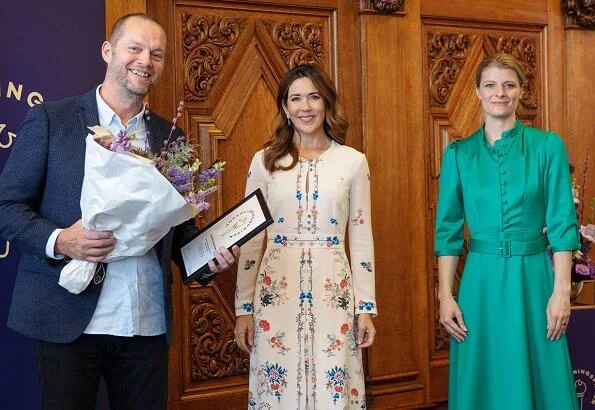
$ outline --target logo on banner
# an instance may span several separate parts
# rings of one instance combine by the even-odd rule
[[[10,242],[6,241],[5,249],[2,254],[1,252],[0,255],[0,259],[6,258],[9,254],[10,250]]]
[[[23,84],[16,84],[10,80],[6,86],[6,90],[4,93],[2,85],[0,82],[0,98],[13,99],[20,102],[25,96],[25,100],[29,107],[32,107],[43,102],[43,97],[38,91],[32,91],[27,93],[23,93]],[[16,135],[15,133],[7,130],[5,131],[7,124],[0,117],[0,149],[7,149],[11,146]]]
[[[578,398],[580,402],[580,410],[591,408],[591,406],[595,406],[595,375],[592,371],[585,369],[578,368],[573,370],[573,374],[575,378],[575,386]]]

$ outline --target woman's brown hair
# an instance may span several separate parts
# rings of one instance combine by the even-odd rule
[[[277,96],[278,124],[271,138],[264,146],[264,166],[270,173],[279,170],[288,170],[294,167],[298,161],[298,149],[293,143],[294,128],[288,124],[288,118],[283,108],[286,104],[290,87],[296,79],[306,77],[310,79],[318,90],[325,103],[326,113],[323,125],[326,135],[340,144],[344,144],[348,123],[344,112],[337,99],[337,93],[334,85],[326,73],[317,66],[308,64],[297,66],[289,70],[282,79],[279,85]],[[291,164],[284,166],[279,165],[278,161],[288,154],[292,156]]]

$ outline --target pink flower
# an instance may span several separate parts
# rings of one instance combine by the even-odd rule
[[[264,284],[268,286],[271,284],[271,278],[269,276],[265,276],[264,280],[263,281]]]
[[[341,327],[340,331],[341,331],[342,334],[346,334],[349,328],[348,324],[346,323],[344,323]]]
[[[591,224],[588,224],[590,225],[580,227],[580,232],[582,236],[590,242],[595,243],[595,225]]]
[[[270,329],[270,325],[268,321],[264,320],[260,320],[258,325],[259,325],[260,329],[261,328],[265,331],[271,330]]]
[[[345,288],[348,284],[347,280],[343,279],[340,284],[341,289],[342,288]]]
[[[359,393],[357,389],[353,388],[352,388],[350,392],[352,396],[357,397],[358,397]]]

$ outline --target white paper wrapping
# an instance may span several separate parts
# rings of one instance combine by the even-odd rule
[[[112,231],[116,240],[115,249],[106,257],[105,262],[117,260],[126,257],[143,255],[152,248],[173,227],[196,216],[197,212],[195,207],[187,203],[171,184],[154,166],[151,161],[130,153],[118,153],[107,150],[95,141],[90,133],[86,139],[85,169],[81,195],[82,224],[85,229],[101,231]],[[77,294],[81,292],[87,287],[94,275],[96,263],[73,260],[62,269],[59,284],[70,292]]]

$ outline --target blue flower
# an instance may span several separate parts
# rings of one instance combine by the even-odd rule
[[[308,292],[300,291],[299,300],[300,298],[300,306],[302,306],[304,302],[306,302],[307,301],[311,306],[312,304],[313,297],[311,292],[309,290]]]
[[[284,217],[279,217],[277,222],[280,223],[284,223],[285,220]]]
[[[358,309],[360,311],[370,311],[374,309],[375,305],[373,302],[369,301],[365,301],[365,302],[360,300],[359,302]]]
[[[279,244],[286,244],[287,242],[287,236],[276,235],[276,237],[274,239],[274,243]]]
[[[242,309],[247,312],[253,312],[253,304],[251,303],[245,303],[242,305]]]
[[[296,197],[298,200],[302,200],[302,192],[299,190],[297,190],[296,193]]]
[[[313,191],[313,195],[312,195],[314,200],[317,200],[319,196],[318,190],[314,190],[316,191]]]
[[[330,222],[331,224],[338,225],[338,223],[337,219],[333,218],[330,218]]]
[[[327,244],[328,246],[333,245],[339,245],[339,240],[337,236],[332,236],[334,237],[327,237]]]
[[[360,262],[360,264],[363,268],[369,272],[371,272],[373,271],[372,267],[371,262],[367,262],[364,261]]]

